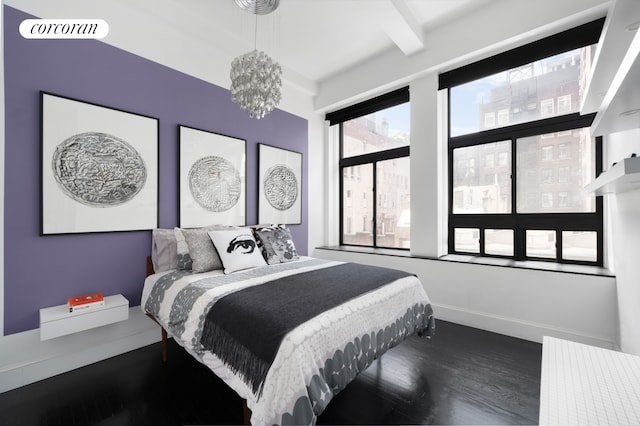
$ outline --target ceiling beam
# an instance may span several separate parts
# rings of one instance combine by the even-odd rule
[[[407,4],[405,0],[388,0],[392,7],[390,14],[384,17],[383,26],[385,32],[401,51],[407,56],[412,55],[424,49],[425,45],[424,41],[422,28]]]

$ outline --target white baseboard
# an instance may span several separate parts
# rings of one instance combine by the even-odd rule
[[[574,330],[562,329],[544,324],[523,321],[518,319],[503,317],[483,312],[467,310],[457,307],[432,303],[436,320],[436,338],[437,336],[437,323],[438,319],[472,327],[527,340],[535,342],[542,343],[544,336],[550,336],[581,343],[609,349],[617,349],[615,342],[611,341],[604,337],[588,335]]]
[[[129,308],[129,316],[128,320],[49,340],[41,341],[39,329],[2,337],[0,337],[0,387],[0,393],[4,392],[124,353],[157,342],[161,339],[161,333],[157,324],[144,315],[139,306]]]

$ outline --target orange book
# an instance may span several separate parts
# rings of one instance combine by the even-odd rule
[[[94,293],[81,296],[68,298],[69,311],[72,312],[75,310],[104,305],[104,299],[101,293]]]

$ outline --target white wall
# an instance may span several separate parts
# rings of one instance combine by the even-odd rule
[[[617,297],[619,313],[619,340],[622,351],[640,355],[640,323],[639,319],[640,297],[640,264],[638,254],[640,243],[640,188],[626,193],[605,195],[605,200],[609,209],[610,227],[612,235],[612,254],[617,280]],[[604,146],[607,169],[614,163],[628,157],[633,153],[640,155],[640,129],[611,134],[606,137]]]
[[[615,278],[567,273],[533,270],[436,260],[316,249],[313,255],[325,259],[347,261],[397,268],[417,275],[422,282],[432,303],[436,320],[441,319],[541,343],[543,336],[547,335],[607,348],[615,348],[617,322]]]
[[[4,73],[4,38],[1,33],[2,25],[0,25],[0,237],[4,241],[4,191],[5,159],[5,116]],[[0,245],[0,340],[4,333],[4,242]],[[3,1],[0,5],[0,23],[4,23],[3,8]]]
[[[416,79],[410,83],[411,111],[410,119],[411,127],[411,142],[410,179],[412,188],[411,195],[411,253],[415,255],[430,256],[435,257],[444,253],[442,248],[443,216],[445,212],[446,194],[443,177],[446,176],[446,150],[442,150],[443,144],[441,128],[443,123],[439,121],[437,87],[438,89],[438,77],[434,72],[421,78]]]

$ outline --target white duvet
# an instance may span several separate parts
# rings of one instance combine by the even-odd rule
[[[200,343],[203,321],[210,306],[226,294],[281,277],[333,266],[343,263],[303,257],[299,261],[256,268],[225,275],[220,271],[195,274],[182,271],[169,271],[149,276],[145,281],[141,303],[143,311],[152,314],[175,340],[197,359],[203,363],[247,401],[252,425],[299,424],[313,424],[332,398],[362,371],[388,349],[414,333],[430,335],[433,327],[433,319],[429,299],[420,281],[414,276],[402,278],[333,308],[300,325],[285,336],[265,380],[261,396],[254,394],[249,385],[211,352],[205,350]]]

